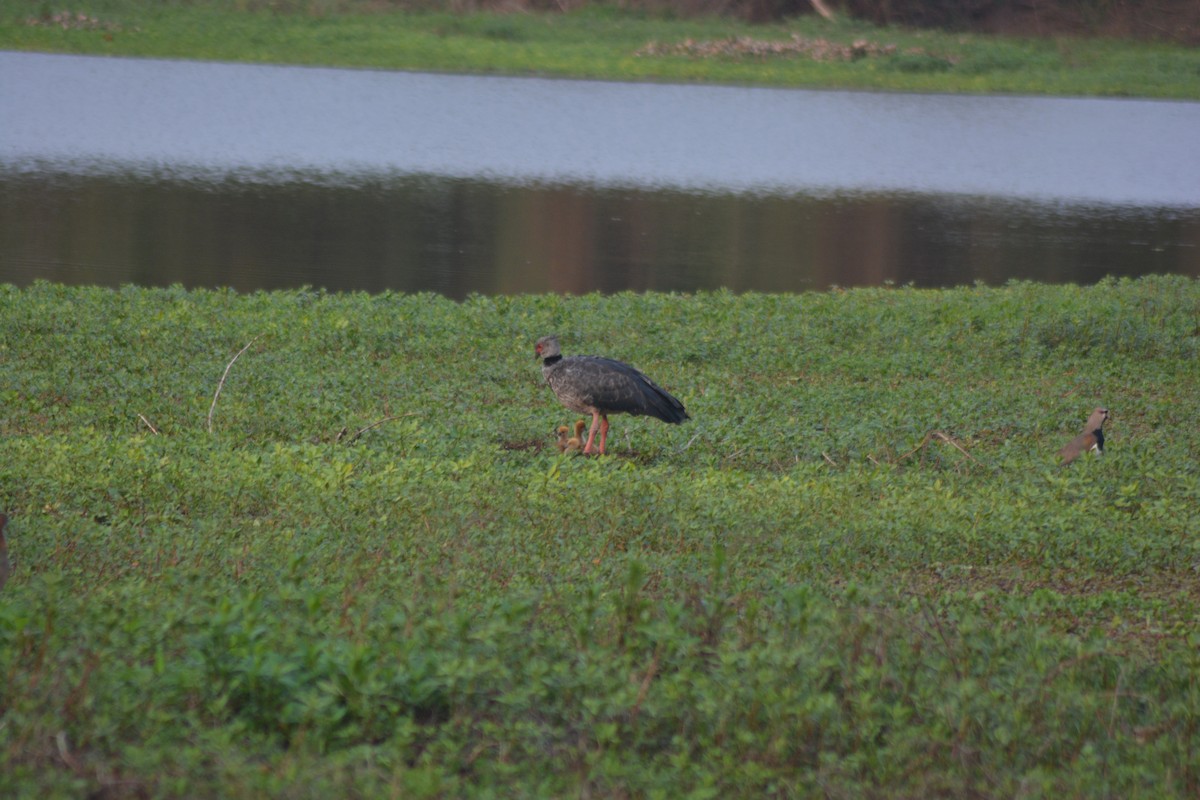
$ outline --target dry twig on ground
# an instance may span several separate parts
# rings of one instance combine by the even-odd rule
[[[902,461],[910,457],[927,446],[932,440],[939,440],[949,444],[959,451],[968,459],[972,462],[981,466],[986,466],[972,455],[957,442],[954,438],[943,432],[938,430],[932,430],[926,433],[926,434],[918,445],[895,460]]]
[[[402,414],[386,417],[368,425],[360,429],[347,439],[345,443],[349,444],[355,441],[365,432],[373,428],[388,422],[407,417],[415,416],[418,413],[414,411]],[[338,440],[343,436],[339,433]]]
[[[236,361],[260,336],[257,336],[249,342],[229,361],[221,378],[216,388],[212,402],[208,413],[207,422],[207,429],[210,434],[212,431],[212,420],[218,398],[224,384],[233,365]]]

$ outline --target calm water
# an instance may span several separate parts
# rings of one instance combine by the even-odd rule
[[[69,283],[228,286],[243,290],[311,285],[337,290],[432,290],[459,298],[467,293],[718,288],[783,291],[892,282],[934,286],[1021,278],[1089,283],[1109,274],[1200,273],[1200,103],[870,94],[497,78],[0,53],[0,281],[25,284],[39,278]]]

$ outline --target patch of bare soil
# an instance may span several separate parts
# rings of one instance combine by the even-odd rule
[[[117,31],[121,30],[121,26],[115,23],[104,21],[82,12],[59,11],[55,12],[48,12],[40,16],[27,18],[24,23],[29,26],[40,27],[52,27],[67,30],[94,30]]]
[[[895,44],[881,44],[863,39],[847,44],[832,42],[822,38],[807,38],[795,33],[787,40],[768,40],[749,37],[730,37],[722,39],[697,41],[690,38],[678,43],[670,44],[651,42],[635,52],[637,56],[679,55],[700,58],[725,57],[763,57],[781,55],[798,55],[820,62],[845,61],[895,54],[901,51]],[[904,54],[926,56],[931,55],[920,48],[905,48]]]

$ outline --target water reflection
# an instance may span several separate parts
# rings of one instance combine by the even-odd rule
[[[0,51],[0,165],[0,281],[26,284],[38,277],[67,283],[224,286],[245,290],[309,285],[334,289],[432,291],[444,294],[712,289],[790,291],[891,282],[938,286],[1017,278],[1079,282],[1151,272],[1200,273],[1200,159],[1195,143],[1200,104],[1121,100],[858,93],[528,79],[84,57]]]
[[[216,175],[257,172],[276,178],[291,171],[345,175],[397,174],[647,189],[785,194],[799,192],[909,192],[999,197],[1040,202],[1103,203],[1132,206],[1200,207],[1200,163],[1195,142],[1200,125],[1200,104],[1122,99],[897,94],[562,80],[89,57],[0,52],[0,164],[16,168],[34,161],[87,168],[115,164],[133,170]]]
[[[244,291],[310,285],[334,290],[432,291],[459,298],[470,293],[684,291],[725,287],[738,291],[797,291],[890,282],[923,286],[1000,283],[1012,278],[1089,283],[1107,275],[1174,273],[1200,276],[1200,211],[1043,204],[957,196],[880,193],[748,195],[566,185],[516,185],[478,180],[414,177],[299,180],[277,183],[229,178],[217,181],[172,180],[140,174],[83,174],[21,171],[0,174],[0,281],[25,285],[39,278],[71,284],[229,286]]]

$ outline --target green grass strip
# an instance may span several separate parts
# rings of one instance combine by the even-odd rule
[[[274,9],[223,2],[165,4],[143,0],[114,0],[77,6],[34,5],[18,0],[0,0],[0,48],[54,52],[517,75],[902,91],[1124,96],[1200,99],[1200,50],[1179,45],[1087,38],[1024,39],[879,28],[847,20],[830,23],[812,16],[770,25],[754,25],[723,18],[666,19],[603,7],[587,7],[568,13],[461,14],[380,10],[372,3],[278,5]]]

